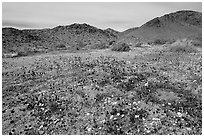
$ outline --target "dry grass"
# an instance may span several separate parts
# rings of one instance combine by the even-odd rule
[[[186,53],[197,53],[198,51],[196,47],[194,47],[194,44],[193,46],[192,41],[188,40],[179,40],[177,41],[171,45],[170,49],[168,50],[171,52]]]

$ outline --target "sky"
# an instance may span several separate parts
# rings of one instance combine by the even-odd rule
[[[159,17],[165,14],[181,10],[192,10],[202,12],[202,2],[95,2],[75,2],[39,2],[2,2],[2,27],[14,27],[20,29],[52,28],[61,25],[69,25],[75,23],[86,23],[101,29],[105,29],[110,28],[114,29],[118,31],[123,31],[134,27],[138,27],[142,25],[148,21],[156,17]]]

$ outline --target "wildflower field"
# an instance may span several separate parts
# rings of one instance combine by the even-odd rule
[[[80,135],[170,135],[202,135],[202,53],[181,53],[162,50],[153,50],[153,48],[139,48],[126,52],[116,52],[109,50],[96,50],[95,52],[79,53],[65,53],[61,54],[12,58],[6,58],[2,59],[2,134],[7,135],[71,135],[75,134]]]

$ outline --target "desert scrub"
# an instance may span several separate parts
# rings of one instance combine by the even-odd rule
[[[118,43],[113,45],[111,50],[113,51],[126,52],[131,50],[130,45],[129,45],[125,43]]]
[[[162,45],[166,43],[166,41],[165,40],[157,39],[156,40],[152,42],[152,44],[157,45]]]
[[[171,47],[170,50],[172,52],[185,53],[194,53],[198,52],[196,48],[195,47],[187,46],[179,46],[175,47]]]
[[[67,49],[66,45],[64,44],[59,44],[55,46],[57,50],[63,50]]]
[[[106,43],[97,43],[89,47],[92,49],[105,49],[109,48],[109,45]]]
[[[3,109],[2,116],[4,128],[3,129],[3,134],[46,134],[50,135],[55,134],[71,134],[102,135],[119,135],[168,134],[201,134],[202,120],[201,101],[196,95],[191,92],[193,88],[198,88],[201,84],[201,58],[189,56],[176,56],[164,53],[157,56],[163,56],[156,65],[154,60],[151,62],[128,62],[124,60],[120,60],[113,56],[100,56],[96,58],[86,58],[79,56],[65,57],[61,56],[57,56],[53,58],[46,57],[37,59],[34,64],[27,67],[18,68],[18,71],[3,75],[4,82],[2,90],[3,100],[2,98]],[[181,72],[177,67],[181,67],[183,72],[187,72],[185,78],[189,81],[179,81],[175,80],[168,70],[173,70],[180,74]],[[171,66],[164,66],[171,62]],[[147,55],[146,57],[151,56],[156,57],[153,55]],[[18,118],[13,115],[18,114]]]
[[[169,50],[170,52],[185,53],[196,53],[199,51],[194,46],[192,42],[192,41],[185,39],[181,40],[178,40],[171,45]]]

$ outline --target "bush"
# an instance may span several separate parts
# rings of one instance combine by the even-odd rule
[[[137,43],[136,42],[135,47],[142,47],[143,43],[141,42]]]
[[[156,39],[153,43],[153,44],[158,45],[162,45],[166,43],[166,41],[164,40]]]
[[[90,48],[95,49],[105,49],[110,47],[105,43],[98,43],[94,45]]]
[[[111,41],[110,40],[109,45],[113,45],[116,41]]]
[[[202,40],[193,40],[192,43],[192,45],[198,47],[202,47]]]
[[[58,49],[66,49],[66,46],[64,44],[60,44],[55,47]]]
[[[113,51],[117,51],[124,52],[132,50],[131,49],[129,45],[125,43],[121,43],[113,45],[112,50]]]
[[[182,46],[178,45],[178,46],[171,47],[170,50],[172,52],[186,53],[195,53],[199,51],[194,47],[192,46]]]
[[[166,44],[167,41],[158,39],[157,39],[153,41],[149,41],[148,44],[150,45],[154,44],[152,45],[161,45]]]
[[[199,51],[194,47],[192,42],[190,40],[184,39],[182,40],[178,40],[172,44],[171,48],[170,46],[170,51],[172,52],[187,53],[195,53]]]

